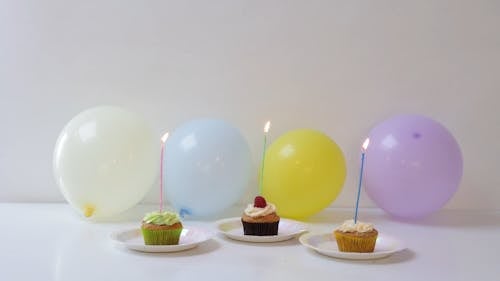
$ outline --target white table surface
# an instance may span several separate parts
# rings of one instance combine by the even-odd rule
[[[144,211],[151,210],[155,206],[139,206],[118,218],[118,222],[91,222],[83,220],[66,204],[20,204],[0,203],[0,219],[2,226],[0,233],[0,280],[123,280],[284,280],[455,280],[500,280],[500,211],[471,212],[463,211],[442,211],[424,220],[411,223],[392,220],[378,209],[365,209],[360,212],[361,219],[375,224],[380,233],[389,234],[404,241],[409,249],[384,259],[365,261],[350,261],[326,257],[304,247],[295,239],[289,241],[269,244],[254,244],[234,241],[219,235],[191,250],[182,252],[153,254],[132,251],[116,246],[110,239],[111,232],[137,226]],[[307,221],[311,232],[329,232],[339,223],[351,216],[351,210],[339,209],[328,209]],[[195,221],[187,220],[184,224],[216,230],[214,221]],[[228,216],[238,215],[238,209],[227,212]]]

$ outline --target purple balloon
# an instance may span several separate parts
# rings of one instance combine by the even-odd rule
[[[366,152],[365,185],[366,190],[371,199],[381,208],[395,217],[411,219],[423,217],[442,208],[457,190],[462,176],[463,164],[460,148],[453,136],[444,126],[429,118],[417,115],[403,115],[386,120],[371,130],[369,135],[370,143]]]

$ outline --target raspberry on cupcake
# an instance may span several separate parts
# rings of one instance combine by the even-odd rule
[[[243,225],[244,235],[264,236],[277,235],[280,217],[276,213],[276,209],[275,205],[271,203],[267,203],[264,197],[260,196],[256,196],[253,204],[248,204],[247,208],[245,209],[241,219]]]

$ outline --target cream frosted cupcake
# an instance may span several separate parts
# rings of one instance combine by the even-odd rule
[[[243,225],[244,235],[264,236],[277,235],[280,217],[276,213],[276,208],[274,204],[268,203],[266,201],[262,196],[257,196],[254,200],[254,204],[248,204],[247,208],[245,209],[241,219]]]
[[[375,247],[376,241],[378,235],[378,231],[374,228],[373,224],[365,223],[358,221],[354,224],[354,220],[347,220],[340,226],[334,230],[334,236],[336,240],[338,247],[341,252],[357,252],[364,253],[373,252]]]
[[[174,212],[164,211],[166,212],[155,212],[147,213],[142,220],[142,224],[141,228],[145,244],[148,245],[177,245],[179,242],[180,235],[182,231],[183,227],[178,214]]]

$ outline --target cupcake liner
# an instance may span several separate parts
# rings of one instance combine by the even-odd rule
[[[244,235],[263,236],[267,236],[276,235],[278,234],[278,230],[279,220],[275,222],[263,223],[258,223],[246,222],[242,220]]]
[[[341,252],[355,252],[366,253],[373,252],[375,247],[376,241],[378,235],[376,232],[374,235],[366,236],[362,236],[344,235],[343,233],[335,231],[335,236],[338,247]]]
[[[148,245],[177,245],[179,242],[180,235],[182,231],[182,228],[166,230],[153,230],[141,228],[145,244]]]

